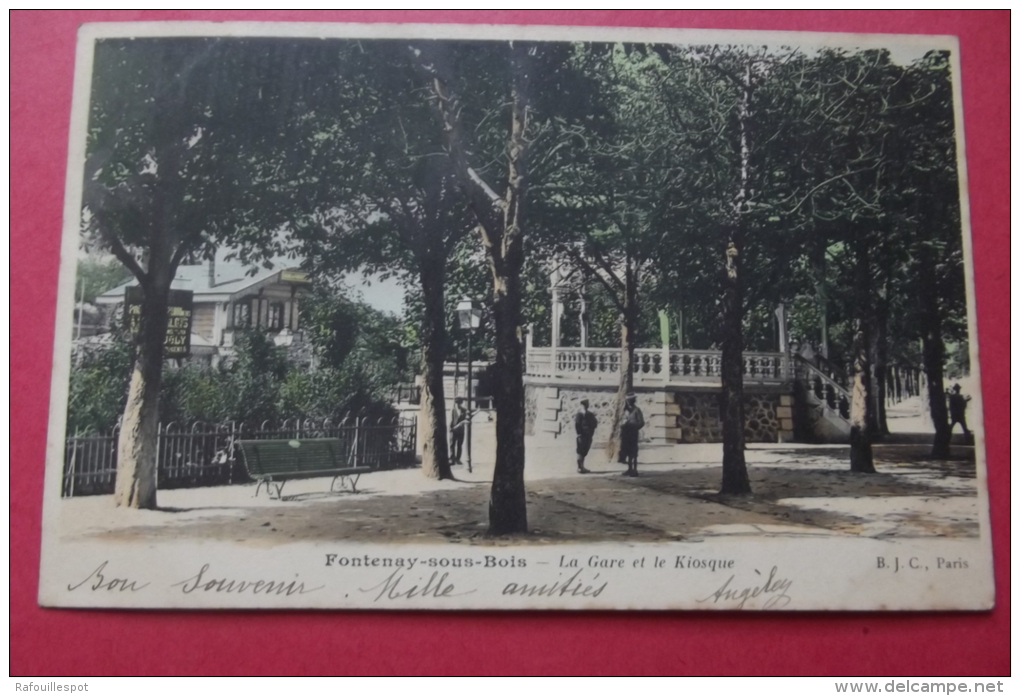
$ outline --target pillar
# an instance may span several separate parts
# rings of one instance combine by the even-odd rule
[[[588,347],[588,340],[589,320],[587,308],[587,299],[582,292],[579,296],[580,328],[580,347],[584,348]]]
[[[824,285],[819,285],[819,292],[820,316],[820,339],[819,352],[824,358],[828,359],[829,355],[828,327],[827,320],[827,302],[824,287]]]
[[[778,322],[778,348],[779,352],[786,353],[789,346],[787,333],[785,304],[780,302],[775,312]]]
[[[661,354],[661,372],[660,376],[664,384],[668,384],[670,377],[670,331],[668,313],[663,309],[659,309],[658,314],[660,325],[660,337],[662,345]]]
[[[562,298],[561,300],[562,288],[554,284],[550,289],[552,300],[551,335],[550,340],[550,344],[554,352],[560,345],[561,330],[562,306]]]

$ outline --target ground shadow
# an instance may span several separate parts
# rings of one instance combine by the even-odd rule
[[[875,447],[877,474],[850,473],[847,448],[760,450],[777,461],[749,464],[753,494],[745,497],[719,496],[720,466],[699,464],[666,470],[646,467],[637,478],[625,477],[610,463],[591,475],[574,475],[528,482],[527,492],[530,535],[509,539],[487,538],[489,487],[480,483],[406,495],[367,495],[371,490],[303,493],[288,499],[299,504],[214,508],[167,508],[175,513],[222,509],[223,513],[89,533],[103,538],[142,539],[220,539],[261,546],[298,540],[344,540],[383,543],[420,541],[495,545],[529,543],[662,541],[706,538],[717,534],[822,534],[842,536],[874,535],[877,522],[880,533],[895,536],[974,536],[979,528],[974,514],[957,514],[966,504],[937,507],[922,502],[976,499],[974,459],[930,460],[925,446],[889,442]]]

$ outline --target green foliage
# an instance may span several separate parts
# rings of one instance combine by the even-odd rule
[[[218,369],[213,369],[206,365],[188,363],[181,367],[164,371],[161,398],[161,421],[166,422],[187,422],[200,421],[208,423],[215,423],[235,419],[234,405],[236,401],[234,386],[228,372]]]
[[[966,342],[966,317],[953,114],[947,55],[930,54],[910,67],[895,65],[883,51],[823,51],[815,55],[749,46],[662,47],[589,50],[586,66],[598,78],[598,97],[611,118],[578,133],[575,164],[534,188],[543,249],[561,255],[575,249],[576,265],[591,264],[589,279],[622,268],[624,257],[654,259],[641,275],[641,331],[654,339],[656,322],[647,305],[683,311],[686,346],[707,349],[718,341],[720,269],[725,241],[732,225],[741,225],[745,350],[775,349],[777,332],[772,312],[781,300],[787,304],[791,336],[819,342],[823,306],[827,314],[831,355],[848,355],[855,298],[851,241],[864,239],[871,252],[873,310],[888,329],[889,360],[917,364],[921,322],[914,299],[919,292],[938,292],[943,313],[943,333],[948,340]],[[608,333],[618,310],[598,305],[593,334]],[[738,114],[742,88],[751,92],[747,114]],[[927,253],[934,259],[926,276],[917,260]],[[741,140],[738,115],[749,124],[746,143]],[[742,146],[748,147],[747,168],[740,170]]]
[[[325,286],[320,286],[302,301],[302,321],[321,367],[335,369],[358,365],[368,377],[382,385],[389,385],[399,381],[411,381],[416,373],[416,366],[411,366],[409,356],[413,348],[414,335],[409,333],[406,323],[399,318],[371,307]]]
[[[400,344],[402,325],[397,319],[327,291],[320,291],[303,304],[302,316],[319,359],[319,369],[308,370],[288,363],[285,350],[275,345],[270,334],[259,331],[241,332],[232,359],[216,368],[195,361],[164,369],[160,400],[161,422],[220,422],[233,420],[251,423],[295,417],[341,417],[349,413],[378,416],[392,415],[388,390],[398,382],[410,380],[406,357],[407,349]],[[68,431],[106,430],[116,425],[124,408],[132,350],[126,336],[118,334],[115,339],[87,354],[81,364],[72,368],[68,417]],[[347,348],[342,355],[337,352],[337,336],[344,336]]]
[[[969,346],[967,342],[951,342],[946,345],[946,355],[947,361],[945,379],[954,380],[960,379],[969,375],[971,368],[970,363]]]
[[[233,413],[237,420],[252,422],[275,419],[281,415],[278,407],[280,383],[286,375],[288,366],[283,351],[275,345],[270,334],[260,331],[246,331],[240,336],[230,368]]]
[[[639,306],[637,345],[658,346],[657,309],[684,316],[684,346],[707,349],[718,342],[721,261],[729,228],[743,226],[744,347],[761,350],[774,347],[776,303],[787,302],[791,336],[817,342],[824,307],[833,356],[849,354],[854,304],[853,242],[864,240],[872,252],[871,299],[887,318],[890,361],[917,361],[922,326],[915,299],[922,293],[937,292],[951,361],[962,368],[967,332],[953,101],[947,54],[934,53],[910,66],[897,66],[886,52],[825,50],[807,55],[785,48],[745,46],[658,46],[550,43],[533,46],[532,56],[525,258],[521,277],[523,321],[534,325],[536,345],[546,344],[550,320],[549,273],[553,266],[574,267],[590,299],[590,345],[618,345],[621,310],[609,276],[634,268]],[[321,369],[306,374],[280,368],[267,344],[251,345],[223,375],[190,367],[164,380],[184,414],[242,413],[255,417],[288,409],[320,414],[342,403],[371,404],[379,386],[416,375],[423,334],[422,271],[426,260],[443,269],[445,328],[456,326],[453,308],[465,296],[488,303],[491,278],[436,109],[426,65],[458,96],[459,120],[475,171],[497,197],[505,194],[511,75],[510,45],[498,42],[385,42],[204,39],[99,42],[90,125],[85,225],[101,248],[115,238],[137,253],[155,232],[201,250],[221,239],[246,245],[241,256],[253,260],[288,248],[308,258],[308,269],[324,280],[357,268],[400,278],[408,292],[407,322],[374,315],[356,303],[318,294],[302,308]],[[476,360],[493,356],[491,316],[471,338]],[[85,379],[97,380],[97,393],[116,392],[106,374],[81,372],[76,410],[86,412]],[[98,266],[82,270],[91,297],[117,273]],[[451,360],[466,355],[466,335],[451,328],[441,355]],[[576,305],[568,305],[563,327],[565,344],[579,338]],[[748,168],[741,172],[741,118],[750,123]],[[744,86],[751,88],[748,114],[737,113]],[[285,221],[291,237],[266,234]],[[157,215],[156,198],[169,203],[168,213]]]
[[[217,422],[231,420],[253,423],[298,417],[323,417],[338,418],[351,413],[387,415],[392,412],[386,400],[388,388],[400,380],[394,353],[385,353],[385,340],[367,320],[361,325],[348,326],[346,333],[352,336],[352,348],[334,365],[323,360],[316,370],[301,369],[287,362],[284,350],[274,345],[271,335],[257,331],[244,332],[241,337],[229,366],[216,369],[204,365],[190,364],[167,371],[164,381],[162,411],[164,420]],[[334,299],[334,304],[369,318],[374,314],[371,309],[340,299]],[[329,338],[315,348],[327,354],[333,342]],[[312,315],[322,316],[324,311],[320,305]]]
[[[98,260],[92,257],[79,260],[77,267],[77,281],[75,293],[75,300],[87,303],[94,303],[97,296],[127,281],[132,276],[117,259]]]
[[[280,387],[281,411],[293,416],[306,417],[330,417],[336,419],[351,414],[360,414],[375,417],[389,416],[395,413],[387,401],[382,385],[373,382],[369,374],[362,370],[360,365],[348,365],[343,368],[324,368],[313,371],[291,371]]]
[[[159,263],[170,263],[198,250],[211,252],[219,241],[271,248],[275,229],[288,218],[294,171],[288,167],[288,151],[278,145],[295,123],[294,96],[308,85],[297,79],[280,78],[318,49],[316,42],[211,38],[150,38],[142,39],[105,39],[96,42],[88,130],[83,223],[90,244],[116,253],[122,262],[128,254],[138,259],[148,250],[166,253]]]
[[[131,347],[126,335],[114,334],[109,344],[94,349],[85,354],[80,364],[73,365],[70,374],[67,429],[69,433],[107,430],[115,425],[123,411],[126,400],[131,356]]]

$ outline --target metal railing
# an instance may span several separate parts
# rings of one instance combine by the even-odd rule
[[[157,440],[157,488],[164,489],[233,484],[249,482],[237,441],[244,439],[292,439],[337,438],[349,463],[381,469],[412,465],[415,461],[417,423],[414,415],[402,415],[395,418],[375,418],[351,416],[340,419],[289,419],[277,422],[266,421],[256,425],[235,422],[182,424],[173,422],[159,425]],[[119,427],[106,432],[79,434],[66,438],[62,492],[63,497],[112,493],[115,488]]]
[[[400,383],[387,392],[388,400],[392,403],[406,403],[415,405],[420,404],[421,394],[421,387],[417,385],[408,383]]]

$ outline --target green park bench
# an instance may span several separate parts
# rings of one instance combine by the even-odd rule
[[[271,499],[281,499],[283,486],[288,480],[295,479],[332,476],[330,492],[334,491],[338,479],[342,489],[349,487],[352,492],[357,493],[356,486],[361,474],[371,471],[370,466],[356,466],[353,461],[345,461],[345,455],[353,456],[339,439],[331,438],[271,440],[238,440],[249,476],[258,483],[255,493],[256,497],[265,483]]]

